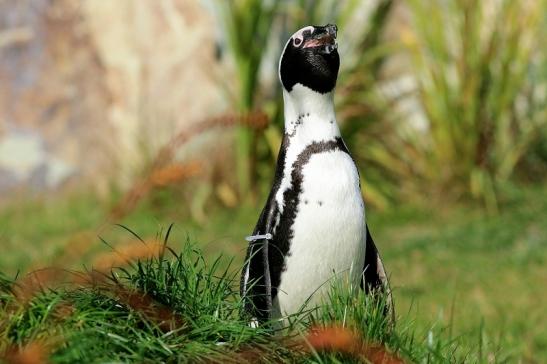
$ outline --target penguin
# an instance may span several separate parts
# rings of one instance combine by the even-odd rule
[[[384,266],[366,223],[364,202],[362,196],[358,170],[342,138],[336,119],[333,99],[340,62],[336,41],[337,26],[330,24],[324,26],[307,26],[294,33],[287,42],[280,58],[278,72],[283,92],[285,125],[272,188],[252,234],[248,239],[249,243],[241,277],[240,292],[244,302],[244,309],[256,324],[274,320],[281,320],[306,308],[320,304],[330,289],[329,282],[338,275],[348,278],[367,292],[379,291],[388,295],[387,310],[393,314],[390,288]]]

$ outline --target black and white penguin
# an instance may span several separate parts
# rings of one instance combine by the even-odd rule
[[[387,291],[389,310],[392,311],[391,296],[385,270],[365,221],[365,208],[361,192],[358,170],[342,138],[336,121],[333,98],[340,62],[336,44],[337,27],[331,24],[324,26],[307,26],[294,33],[285,45],[279,64],[279,76],[283,88],[285,128],[272,189],[252,235],[246,239],[250,241],[241,280],[241,294],[245,301],[245,309],[259,322],[277,319],[299,312],[303,307],[319,304],[329,289],[329,283],[335,275],[344,274],[368,292],[374,290]]]

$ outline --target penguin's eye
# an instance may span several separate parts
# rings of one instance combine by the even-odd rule
[[[299,46],[301,45],[303,40],[301,39],[303,38],[295,38],[293,41],[294,46],[298,47]]]

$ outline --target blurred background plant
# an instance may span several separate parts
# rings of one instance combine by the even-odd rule
[[[399,144],[394,146],[410,169],[396,171],[414,187],[444,196],[448,193],[456,197],[466,195],[483,201],[489,210],[497,211],[500,187],[514,177],[519,162],[540,138],[547,121],[545,63],[539,59],[544,36],[541,31],[545,17],[545,3],[541,1],[533,2],[502,1],[493,3],[459,0],[426,4],[420,1],[412,1],[408,3],[412,13],[412,28],[404,30],[402,41],[409,52],[419,105],[424,114],[424,125],[399,129]]]
[[[259,90],[259,72],[270,33],[280,3],[276,1],[241,0],[237,1],[216,1],[217,6],[220,10],[224,32],[230,53],[234,59],[237,72],[236,83],[238,87],[237,93],[234,99],[234,107],[243,112],[249,112],[256,107],[260,107],[260,101],[256,95]],[[256,174],[258,157],[257,153],[258,133],[244,126],[240,126],[237,131],[237,136],[235,141],[237,178],[239,195],[241,198],[248,197],[249,190],[255,190],[257,185]]]
[[[283,104],[276,66],[285,41],[295,30],[309,24],[337,23],[342,61],[335,101],[343,137],[358,165],[370,223],[396,285],[396,305],[403,311],[421,302],[417,322],[426,331],[433,320],[446,325],[456,314],[455,331],[470,332],[484,316],[492,329],[503,330],[521,358],[547,358],[544,307],[547,297],[537,290],[547,273],[547,187],[547,56],[543,44],[547,36],[547,1],[393,0],[294,0],[158,0],[153,2],[73,0],[0,1],[0,244],[9,254],[0,255],[0,270],[10,275],[48,265],[75,266],[96,261],[107,248],[97,243],[99,234],[125,251],[128,231],[111,227],[115,223],[127,224],[147,241],[163,227],[175,220],[174,236],[193,235],[208,256],[221,250],[242,259],[245,243],[241,238],[250,232],[270,188],[283,131]]]

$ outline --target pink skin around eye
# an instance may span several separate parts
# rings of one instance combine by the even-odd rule
[[[308,26],[301,29],[294,33],[292,37],[293,41],[293,45],[298,47],[299,46],[301,45],[304,39],[304,33],[306,32],[313,33],[314,29],[313,26]]]

